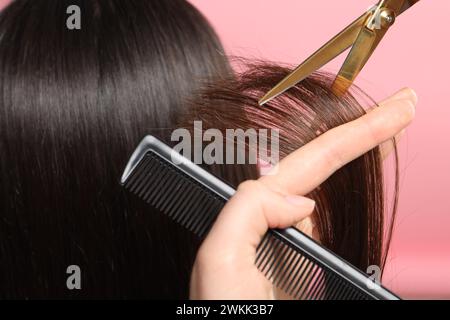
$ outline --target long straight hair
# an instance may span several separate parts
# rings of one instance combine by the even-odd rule
[[[362,107],[360,98],[367,98],[363,91],[355,87],[344,95],[336,95],[331,88],[335,75],[316,72],[280,96],[262,106],[258,106],[258,100],[270,89],[290,72],[289,68],[266,62],[250,62],[245,60],[241,63],[243,71],[232,78],[206,86],[191,99],[191,107],[186,109],[187,113],[180,122],[184,128],[192,128],[193,121],[201,121],[204,131],[214,128],[220,130],[225,140],[224,144],[237,144],[225,138],[227,129],[257,130],[264,129],[279,129],[279,155],[281,159],[301,147],[330,129],[353,120],[365,114],[366,110]],[[325,246],[365,272],[369,266],[377,266],[383,271],[390,241],[397,200],[397,188],[395,191],[393,211],[389,223],[385,223],[384,187],[382,161],[379,148],[375,148],[338,170],[317,188],[307,195],[316,201],[316,208],[313,215],[317,228],[320,242]],[[225,179],[238,183],[245,176],[256,179],[259,175],[257,166],[247,163],[243,165],[234,165],[232,169],[216,164],[210,165],[209,169]],[[248,156],[250,152],[248,140],[244,150],[236,150]],[[261,150],[264,155],[270,150]],[[269,144],[273,142],[268,134]],[[395,178],[398,182],[398,172]]]
[[[146,1],[138,0],[16,0],[0,12],[0,298],[187,298],[190,270],[197,243],[188,232],[124,192],[119,184],[119,179],[130,154],[145,135],[151,133],[165,137],[178,113],[184,108],[183,100],[200,87],[200,83],[229,75],[230,69],[217,36],[203,16],[185,0]],[[81,30],[70,30],[66,27],[67,7],[77,4],[81,10]],[[67,280],[72,274],[71,265],[79,266],[81,273],[81,290],[68,290]]]

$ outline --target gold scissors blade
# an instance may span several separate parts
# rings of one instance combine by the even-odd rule
[[[374,32],[368,28],[363,28],[360,33],[357,40],[353,46],[350,52],[340,70],[332,86],[333,91],[337,94],[340,95],[346,92],[362,69],[372,54],[386,32],[387,28],[384,32]]]
[[[261,105],[283,93],[290,88],[327,63],[349,48],[356,40],[361,29],[364,25],[371,14],[370,12],[366,12],[347,27],[344,30],[334,37],[319,49],[300,65],[291,73],[282,80],[273,88],[260,99],[259,104]]]
[[[375,10],[369,10],[324,45],[281,81],[260,99],[259,104],[261,105],[276,97],[301,81],[347,49],[353,45],[353,47],[348,56],[333,86],[339,92],[347,89],[367,62],[370,57],[389,28],[395,20],[395,16],[399,15],[421,0],[381,0],[377,5]],[[374,22],[385,24],[382,28],[374,29]],[[393,14],[394,20],[390,21],[390,16],[385,13]],[[374,20],[379,17],[383,20]]]

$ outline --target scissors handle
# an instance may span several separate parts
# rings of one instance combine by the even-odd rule
[[[394,24],[396,17],[420,0],[382,0],[373,11],[372,15],[360,32],[351,50],[337,76],[332,87],[333,91],[338,95],[342,95],[347,91],[363,68],[383,38],[390,27]]]
[[[351,46],[353,46],[339,73],[333,85],[336,93],[343,93],[349,88],[377,47],[389,28],[393,25],[397,16],[398,16],[421,0],[380,0],[376,6],[362,15],[346,28],[324,45],[282,80],[259,100],[259,104],[262,105],[272,99],[281,94],[304,79],[340,54]]]

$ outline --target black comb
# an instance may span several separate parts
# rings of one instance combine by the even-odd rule
[[[187,159],[153,136],[146,136],[132,155],[121,179],[121,184],[130,191],[200,237],[204,238],[227,201],[236,192],[232,187]],[[369,300],[375,299],[399,300],[397,296],[382,286],[373,282],[370,278],[353,266],[293,227],[285,229],[272,229],[267,232],[257,249],[256,267],[276,286],[297,299],[342,299]]]

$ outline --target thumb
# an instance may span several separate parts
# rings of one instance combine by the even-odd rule
[[[293,225],[311,214],[315,206],[315,202],[309,198],[293,195],[283,195],[272,190],[258,180],[253,181],[246,181],[239,186],[235,194],[228,202],[218,217],[206,240],[209,245],[218,245],[217,248],[236,250],[248,249],[254,253],[262,238],[269,228],[285,228]]]

